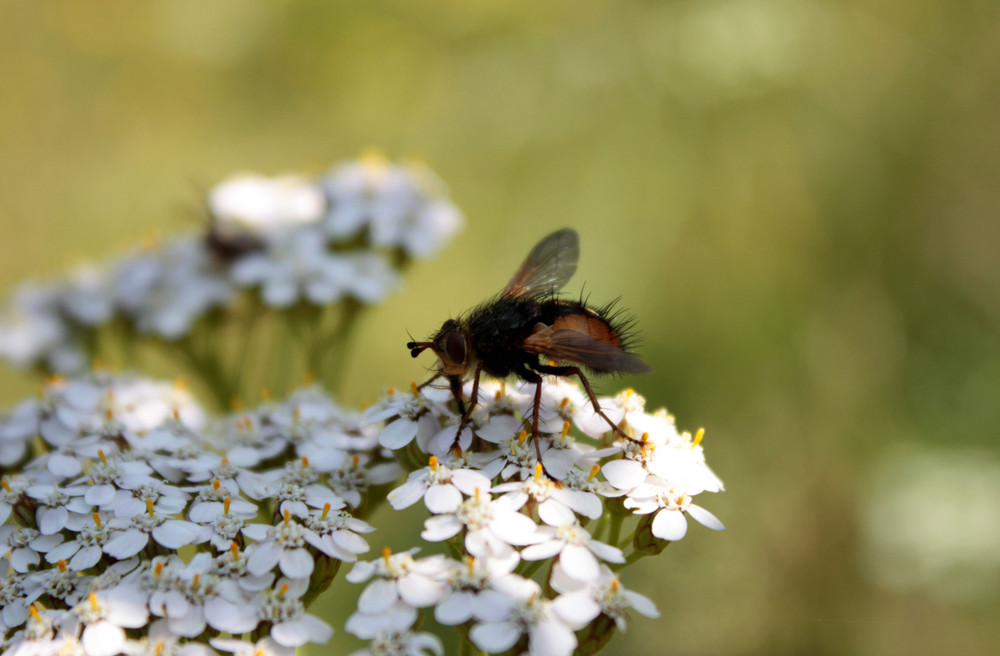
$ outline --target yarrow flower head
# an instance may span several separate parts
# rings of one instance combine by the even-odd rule
[[[455,628],[461,639],[483,652],[556,656],[592,653],[635,615],[658,616],[653,600],[624,586],[624,569],[687,535],[688,517],[713,530],[724,528],[703,500],[724,486],[706,462],[702,431],[682,432],[666,410],[647,411],[646,399],[632,389],[601,398],[573,367],[538,362],[539,380],[481,380],[464,343],[412,342],[411,354],[433,346],[444,367],[421,385],[390,389],[359,411],[338,403],[325,391],[342,380],[348,343],[366,309],[399,287],[407,264],[435,253],[463,223],[442,182],[423,164],[368,154],[316,176],[239,174],[208,190],[202,230],[147,241],[143,246],[107,262],[81,266],[60,279],[20,286],[0,314],[0,357],[46,374],[35,395],[0,413],[0,572],[0,651],[18,656],[214,656],[291,656],[300,645],[327,642],[335,629],[310,606],[327,588],[361,585],[356,609],[340,626],[367,644],[353,656],[440,655],[445,649],[426,623]],[[393,511],[416,513],[424,528],[401,550],[390,550],[376,532],[382,502]],[[585,316],[569,307],[558,323],[534,325],[535,338],[580,347]],[[148,356],[160,366],[183,365],[197,380],[165,382],[118,371],[100,361],[135,365]],[[527,263],[569,251],[576,234],[565,229],[542,241]],[[557,258],[533,284],[560,286],[575,265]],[[612,370],[636,373],[646,366],[622,349]],[[209,392],[214,410],[200,404],[190,389]],[[305,386],[287,392],[294,378],[306,378]]]

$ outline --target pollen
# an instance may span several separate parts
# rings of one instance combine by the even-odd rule
[[[97,597],[95,592],[91,592],[88,597],[91,608],[94,613],[99,612],[99,605]]]
[[[192,583],[192,589],[197,590],[199,585],[200,578],[200,574],[196,572],[193,576]]]
[[[61,559],[57,562],[57,566],[61,572],[65,572],[67,569],[67,561],[63,559]]]
[[[146,506],[147,512],[150,517],[154,517],[154,509],[153,505],[154,503],[152,499],[146,499]]]
[[[320,518],[325,520],[329,513],[332,507],[330,503],[328,502],[324,504],[323,510]]]
[[[289,509],[286,508],[283,512],[283,520],[285,525],[288,526],[290,523],[290,513]]]
[[[230,509],[232,498],[231,500],[231,496],[227,496],[224,500],[224,513],[227,517],[229,514]]]
[[[411,393],[415,396],[419,396],[419,390],[415,382],[411,381],[410,383],[410,387]]]
[[[526,440],[527,436],[527,432],[523,430],[519,432],[518,441],[518,446],[523,446]]]
[[[98,512],[94,512],[92,515],[95,525],[99,528],[103,527],[102,526],[100,515]]]
[[[293,409],[293,421],[297,422],[300,420],[301,414],[301,410],[300,406],[296,405]]]
[[[232,555],[234,561],[238,561],[240,556],[239,548],[239,544],[237,542],[233,541],[230,546],[230,552]]]
[[[561,432],[561,436],[564,440],[566,438],[569,432],[571,426],[569,421],[565,421],[562,428]]]
[[[600,466],[596,464],[591,468],[590,474],[589,472],[588,480],[593,481],[596,477],[597,474],[600,470]]]
[[[475,558],[472,556],[467,556],[465,560],[469,576],[473,576],[474,574],[475,562]]]
[[[6,479],[2,479],[4,480],[0,481],[0,486],[2,486],[5,491],[9,492],[12,490],[11,489],[10,485]]]
[[[174,388],[179,391],[186,390],[187,384],[183,378],[178,377],[174,379],[173,384]]]
[[[216,478],[212,481],[213,490],[218,491],[221,486],[221,482]]]
[[[436,472],[438,468],[439,464],[438,458],[432,455],[429,459],[429,466],[431,470]]]
[[[696,448],[702,440],[705,434],[705,429],[702,427],[697,430],[697,431],[691,446],[692,449]]]
[[[308,468],[309,466],[309,461],[308,456],[302,456],[301,458],[301,462],[303,466],[303,467]]]
[[[564,409],[568,406],[570,402],[570,398],[568,397],[564,397],[560,403],[560,409]]]
[[[537,483],[537,481],[541,480],[543,473],[544,469],[542,463],[540,462],[535,465],[534,479]]]
[[[394,396],[396,391],[394,387],[390,387],[388,388],[387,389],[387,395],[390,396]]]
[[[352,458],[352,463],[354,468],[358,468],[360,461],[360,457],[358,454],[354,454]]]
[[[99,448],[98,453],[99,458],[103,464],[107,464],[107,460],[103,450]]]
[[[284,583],[279,590],[277,594],[278,598],[283,598],[285,594],[287,594],[289,587],[290,587],[288,583]]]
[[[109,407],[105,409],[105,420],[109,422],[113,419],[113,409]]]
[[[387,568],[389,565],[391,553],[392,553],[390,547],[387,546],[382,548],[382,557]]]
[[[304,377],[306,385],[310,385],[314,384],[316,379],[315,374],[311,371],[306,371]]]
[[[174,420],[179,422],[180,420],[180,412],[179,407],[175,406],[172,411],[172,416]]]
[[[29,611],[33,620],[39,623],[42,619],[38,607],[41,606],[40,602],[36,602],[36,603],[29,606]]]
[[[154,568],[154,576],[158,578],[161,576],[164,568],[164,561],[158,561]]]

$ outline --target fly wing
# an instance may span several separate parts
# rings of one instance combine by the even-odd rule
[[[585,366],[598,372],[611,373],[642,374],[651,371],[650,367],[637,357],[612,344],[594,339],[578,331],[566,329],[553,330],[547,326],[539,325],[535,332],[524,340],[522,347],[525,351]]]
[[[537,296],[553,294],[564,286],[575,272],[579,256],[579,245],[578,236],[575,230],[567,228],[553,233],[542,239],[532,250],[502,292],[506,297]]]

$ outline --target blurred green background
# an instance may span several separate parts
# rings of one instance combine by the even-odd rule
[[[655,598],[664,617],[657,621],[638,618],[609,654],[968,654],[1000,651],[1000,468],[996,438],[1000,409],[1000,185],[1000,3],[981,1],[732,0],[667,2],[455,1],[286,2],[270,0],[173,0],[169,2],[2,2],[0,15],[0,290],[31,276],[55,275],[76,262],[116,254],[151,233],[193,229],[202,191],[236,170],[318,172],[373,145],[394,156],[420,155],[444,178],[467,217],[467,229],[438,258],[415,265],[403,291],[368,315],[350,370],[349,403],[425,375],[404,349],[407,329],[419,336],[499,289],[537,238],[567,224],[581,232],[582,260],[571,294],[585,285],[596,301],[621,295],[643,329],[642,355],[656,370],[647,377],[601,383],[606,394],[632,384],[655,406],[667,405],[683,428],[705,427],[708,459],[729,491],[698,499],[728,524],[721,535],[694,526],[683,541],[625,574],[625,584]],[[5,368],[0,375],[4,406],[33,391],[36,382]],[[309,653],[346,653],[350,640]],[[382,533],[385,542],[403,546],[407,538]]]

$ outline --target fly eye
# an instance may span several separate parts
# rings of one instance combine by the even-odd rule
[[[456,330],[448,336],[446,346],[446,352],[450,360],[457,365],[465,362],[466,354],[466,348],[464,335],[459,331]]]

